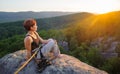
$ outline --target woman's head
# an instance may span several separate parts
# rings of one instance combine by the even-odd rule
[[[34,26],[36,26],[36,20],[34,19],[28,19],[24,21],[23,25],[26,30],[29,31],[32,29],[34,29]]]

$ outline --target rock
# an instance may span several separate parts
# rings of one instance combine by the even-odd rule
[[[114,57],[118,57],[118,55],[119,53],[115,51],[119,48],[116,47],[120,45],[120,41],[118,41],[113,37],[103,38],[105,37],[100,37],[98,38],[97,38],[92,41],[90,42],[92,43],[90,43],[92,47],[98,48],[103,57],[105,57],[107,59]]]
[[[54,60],[52,61],[55,63],[47,67],[46,68],[42,73],[39,73],[37,70],[37,66],[34,60],[33,60],[24,68],[18,73],[21,74],[108,74],[107,72],[100,70],[89,65],[80,61],[77,59],[71,56],[63,54],[61,54],[61,57]],[[15,52],[7,55],[1,58],[0,61],[0,73],[3,74],[13,74],[20,66],[21,62],[22,62],[26,59],[24,59],[26,51],[25,50],[21,50],[16,52]]]
[[[59,41],[58,44],[59,45],[65,49],[65,50],[69,50],[68,43],[69,42],[63,41]]]

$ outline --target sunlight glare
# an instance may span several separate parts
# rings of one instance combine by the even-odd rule
[[[99,13],[107,13],[107,12],[110,12],[118,9],[120,9],[120,6],[118,5],[117,1],[114,1],[114,0],[96,0],[94,3],[94,4],[92,4],[92,7],[96,9],[93,10],[94,12],[99,12]],[[95,7],[96,7],[96,8]]]

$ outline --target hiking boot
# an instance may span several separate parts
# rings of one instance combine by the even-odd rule
[[[43,59],[40,63],[39,61],[38,68],[38,72],[40,72],[41,73],[46,67],[51,65],[51,63],[45,59]]]

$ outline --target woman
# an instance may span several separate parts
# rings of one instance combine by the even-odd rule
[[[42,43],[44,45],[41,50],[42,55],[47,59],[50,60],[54,59],[59,56],[60,52],[58,46],[57,47],[57,42],[55,40],[51,39],[46,40],[42,39],[36,31],[37,31],[37,24],[35,19],[27,19],[29,20],[25,20],[23,25],[24,27],[27,31],[26,38],[25,36],[24,43],[25,47],[27,50],[26,60],[28,60],[31,56],[33,53],[32,51],[36,48],[38,48],[40,43]],[[38,59],[41,59],[42,56],[39,54],[38,53],[36,58]],[[51,58],[52,57],[48,54],[53,54],[53,57]]]

